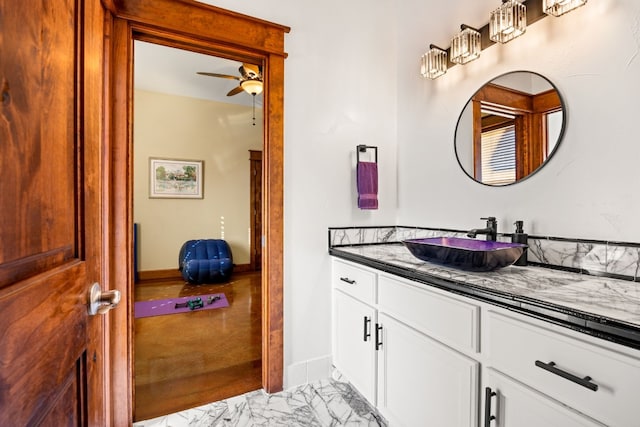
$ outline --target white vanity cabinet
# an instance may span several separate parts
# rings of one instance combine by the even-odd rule
[[[377,319],[377,312],[373,307],[375,298],[376,280],[376,274],[370,270],[334,259],[332,276],[333,288],[333,305],[332,309],[333,325],[333,364],[371,404],[376,405],[376,375],[375,326]]]
[[[587,416],[610,427],[640,427],[640,359],[637,351],[620,348],[614,350],[614,345],[566,329],[562,330],[519,314],[489,308],[485,313],[486,332],[483,341],[487,355],[486,366],[488,371],[504,374],[533,391],[529,395],[546,396],[548,407],[563,405],[583,414],[582,425],[602,425],[588,420]],[[508,421],[524,411],[517,402],[523,398],[521,392],[516,399],[504,393],[516,393],[514,388],[491,383],[496,374],[485,375],[485,387],[489,387],[498,395],[500,413],[496,415],[499,427],[519,427],[524,424]],[[541,407],[542,398],[531,399],[531,407]],[[562,426],[575,424],[554,423],[537,425]],[[549,417],[560,412],[549,410]]]
[[[601,339],[498,306],[339,259],[333,259],[333,308],[334,364],[344,375],[387,419],[391,427],[436,426],[449,427],[640,427],[640,351]]]
[[[378,353],[378,409],[393,426],[411,426],[427,425],[457,427],[477,426],[479,375],[481,364],[461,352],[473,355],[477,353],[479,342],[479,306],[446,295],[440,291],[431,290],[420,284],[381,273],[378,277],[378,326],[381,330],[382,344]]]
[[[422,286],[340,260],[333,259],[333,342],[334,365],[380,412],[393,427],[432,425],[451,427],[476,427],[478,419],[479,362],[462,353],[474,354],[478,347],[478,335],[479,307],[426,289]]]

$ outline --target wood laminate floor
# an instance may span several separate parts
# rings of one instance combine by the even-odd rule
[[[135,420],[143,420],[180,411],[207,403],[214,402],[261,388],[261,272],[236,273],[228,284],[190,286],[182,280],[149,281],[136,284],[134,301],[142,301],[183,296],[193,296],[223,292],[229,303],[230,307],[135,319],[135,379]]]

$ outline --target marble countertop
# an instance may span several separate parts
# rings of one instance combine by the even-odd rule
[[[387,272],[509,308],[564,325],[583,332],[635,348],[640,348],[640,284],[635,282],[563,271],[534,266],[512,266],[491,272],[468,272],[416,259],[401,243],[380,244],[330,247],[330,254]]]

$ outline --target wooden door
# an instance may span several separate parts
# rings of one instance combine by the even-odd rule
[[[262,245],[262,151],[250,150],[250,222],[251,226],[250,267],[251,271],[257,271],[261,270]]]
[[[44,425],[49,426],[104,425],[108,423],[105,372],[108,361],[104,351],[106,316],[88,316],[86,300],[90,285],[101,280],[100,164],[102,79],[102,37],[103,11],[98,0],[64,0],[45,2],[38,0],[0,0],[0,82],[2,94],[0,101],[0,311],[0,426]]]

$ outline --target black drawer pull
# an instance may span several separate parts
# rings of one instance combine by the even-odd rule
[[[491,422],[497,418],[493,415],[491,415],[491,401],[492,397],[496,396],[496,393],[492,391],[491,387],[485,387],[485,410],[484,427],[490,427]]]
[[[375,350],[378,351],[383,344],[382,341],[382,329],[383,329],[382,325],[380,325],[376,323],[375,328],[376,326],[375,335]]]
[[[354,280],[352,280],[347,277],[340,277],[340,280],[349,284],[354,284],[357,282]]]
[[[553,361],[546,363],[536,360],[535,363],[536,366],[555,374],[593,391],[598,391],[598,385],[590,381],[593,379],[589,375],[581,378],[556,367],[556,365]]]
[[[364,337],[363,335],[364,342],[367,342],[368,338],[372,337],[371,336],[370,325],[371,327],[371,320],[369,317],[365,316],[364,317]]]

